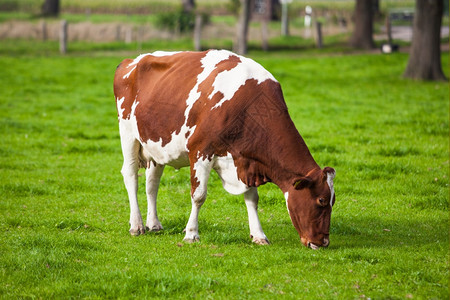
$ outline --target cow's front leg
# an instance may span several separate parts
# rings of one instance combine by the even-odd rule
[[[268,245],[269,241],[263,231],[260,223],[257,211],[259,197],[257,192],[257,188],[252,188],[244,193],[244,197],[247,208],[248,216],[249,219],[250,235],[254,243],[262,245]]]
[[[157,205],[156,205],[158,190],[160,182],[161,177],[164,169],[164,165],[158,165],[152,162],[150,162],[146,170],[146,191],[148,204],[148,208],[146,224],[146,231],[159,231],[163,229],[157,215]]]
[[[124,160],[121,171],[128,194],[130,206],[130,234],[135,236],[146,233],[143,225],[143,221],[141,215],[138,205],[137,195],[138,185],[138,177],[139,161],[138,154],[140,145],[138,141],[122,131],[126,130],[121,125],[121,137],[122,149]]]
[[[200,209],[204,202],[206,198],[207,192],[207,184],[212,166],[211,160],[206,159],[198,158],[194,163],[191,158],[191,197],[192,207],[190,215],[189,220],[185,229],[186,233],[184,240],[185,241],[190,243],[194,242],[199,241],[198,224],[198,217]]]

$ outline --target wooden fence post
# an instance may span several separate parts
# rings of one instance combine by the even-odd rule
[[[195,18],[194,37],[194,47],[196,51],[201,51],[201,39],[202,21],[202,16],[201,14],[197,14]]]
[[[321,49],[323,47],[322,40],[322,24],[320,22],[316,22],[316,42],[317,48]]]
[[[125,42],[126,44],[130,44],[132,41],[133,29],[132,27],[128,27],[125,32]]]
[[[144,32],[144,28],[141,26],[140,25],[137,29],[137,35],[136,39],[137,43],[137,50],[141,51],[142,49],[143,38]]]
[[[282,35],[284,36],[288,36],[289,34],[289,28],[288,9],[288,3],[292,1],[286,0],[282,1],[281,2],[282,8],[281,25]]]
[[[119,25],[117,25],[116,30],[116,41],[120,41],[121,39],[121,26]]]
[[[66,54],[67,52],[67,38],[68,40],[67,34],[68,28],[68,24],[66,20],[62,20],[61,24],[60,33],[60,53],[62,54]]]
[[[386,28],[388,40],[388,44],[391,45],[392,45],[392,31],[391,26],[390,17],[389,13],[387,13],[386,18]]]
[[[269,45],[268,38],[269,40],[268,24],[268,20],[265,15],[263,18],[261,24],[262,43],[262,47],[263,51],[268,51],[269,49]]]
[[[42,20],[41,25],[42,35],[42,39],[43,41],[47,41],[48,36],[47,33],[47,25],[45,20]]]

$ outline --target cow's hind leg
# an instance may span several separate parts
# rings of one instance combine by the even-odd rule
[[[139,141],[134,138],[129,132],[126,132],[124,126],[121,126],[121,141],[124,160],[121,172],[122,173],[126,189],[128,194],[130,206],[130,234],[135,236],[146,233],[143,225],[143,221],[141,215],[138,205],[137,195],[138,185],[139,154],[140,148]]]
[[[250,235],[254,243],[262,245],[266,245],[270,243],[267,238],[262,229],[259,219],[257,211],[259,197],[257,192],[257,188],[252,188],[244,193],[244,197],[247,208],[248,216],[249,219]]]
[[[190,216],[186,228],[186,234],[184,240],[186,242],[192,243],[193,242],[199,241],[198,224],[198,217],[200,209],[204,202],[206,198],[207,192],[207,184],[212,166],[211,160],[206,159],[199,159],[194,162],[191,159],[191,197],[192,207]]]
[[[151,231],[159,231],[163,229],[157,215],[157,207],[156,205],[158,190],[162,173],[163,173],[164,167],[163,165],[158,165],[152,162],[150,162],[146,170],[146,191],[148,204],[148,208],[146,224],[146,230]]]

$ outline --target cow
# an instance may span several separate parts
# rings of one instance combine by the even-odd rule
[[[207,182],[212,169],[217,172],[226,191],[234,195],[243,194],[248,213],[250,237],[255,244],[269,244],[258,217],[257,209],[259,197],[257,190],[258,186],[271,182],[278,186],[284,194],[290,218],[304,245],[313,249],[328,246],[331,213],[335,198],[333,183],[336,171],[330,167],[320,168],[313,158],[309,150],[290,117],[280,85],[273,75],[253,60],[225,50],[209,50],[202,52],[170,52],[158,51],[122,61],[117,68],[114,79],[114,92],[116,101],[123,158],[122,173],[130,204],[130,235],[139,235],[149,231],[158,231],[163,229],[157,215],[156,200],[161,176],[166,165],[178,168],[190,166],[191,201],[192,207],[185,231],[184,242],[199,242],[198,221],[199,211],[207,196]],[[137,203],[138,169],[145,167],[148,212],[145,226]]]

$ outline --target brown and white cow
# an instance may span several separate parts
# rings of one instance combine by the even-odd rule
[[[122,172],[130,203],[130,234],[135,235],[143,234],[146,230],[157,231],[162,229],[156,210],[156,199],[161,176],[165,165],[178,168],[190,165],[192,210],[186,228],[185,241],[192,242],[199,240],[198,225],[198,215],[207,193],[207,182],[212,168],[220,175],[225,190],[234,195],[243,194],[248,211],[250,234],[256,244],[269,244],[268,240],[261,227],[257,212],[258,196],[257,187],[268,182],[273,182],[283,191],[290,217],[304,245],[314,249],[328,245],[331,212],[335,199],[333,184],[335,170],[329,167],[322,169],[318,166],[289,116],[280,85],[272,75],[255,61],[224,50],[210,50],[205,52],[157,52],[141,55],[134,59],[125,59],[117,69],[114,81],[114,89],[117,105],[121,142],[124,160]],[[148,201],[148,212],[145,228],[137,202],[138,170],[140,166],[146,167],[146,190]]]

